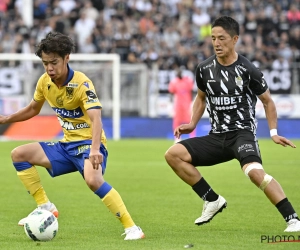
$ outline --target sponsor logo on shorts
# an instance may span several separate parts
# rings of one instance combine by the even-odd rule
[[[246,152],[253,151],[254,151],[253,146],[252,144],[245,144],[241,145],[238,149],[239,154],[241,151],[246,150]]]
[[[91,145],[80,145],[82,146],[78,146],[78,153],[76,154],[80,154],[86,151],[87,149],[88,151],[91,147]]]

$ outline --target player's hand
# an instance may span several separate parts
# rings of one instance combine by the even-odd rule
[[[193,126],[193,125],[189,123],[190,124],[183,124],[177,127],[174,131],[174,136],[178,139],[180,138],[181,134],[188,134],[192,132],[195,128],[195,126]]]
[[[296,145],[295,145],[289,140],[284,137],[277,135],[275,135],[271,137],[273,141],[277,144],[279,144],[285,147],[289,146],[293,148],[296,148]]]
[[[0,115],[0,124],[4,124],[5,122],[5,120],[6,116]]]
[[[97,150],[91,150],[90,152],[89,159],[92,164],[94,169],[98,170],[99,168],[99,164],[100,166],[103,161],[103,155]]]

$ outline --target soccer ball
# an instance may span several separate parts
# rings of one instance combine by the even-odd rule
[[[28,216],[25,224],[24,225],[24,229],[27,236],[31,239],[35,241],[49,241],[53,239],[56,235],[58,231],[58,221],[57,219],[50,211],[42,209],[37,209]]]

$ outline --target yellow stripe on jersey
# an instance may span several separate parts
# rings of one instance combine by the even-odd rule
[[[59,87],[53,83],[47,72],[43,74],[38,81],[34,95],[34,100],[38,102],[46,100],[55,112],[59,122],[63,130],[64,136],[61,142],[68,142],[84,140],[91,140],[92,136],[91,121],[87,113],[87,110],[93,108],[102,108],[100,101],[99,101],[92,81],[84,74],[78,71],[74,71],[68,66],[69,71],[67,81],[62,87]],[[102,130],[102,137],[101,141],[106,147],[106,138],[104,130]]]

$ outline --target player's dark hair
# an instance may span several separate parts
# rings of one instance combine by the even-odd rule
[[[232,37],[236,35],[239,35],[239,25],[237,21],[232,18],[228,16],[222,16],[218,18],[212,23],[212,28],[215,27],[219,26],[221,27]]]
[[[73,52],[75,48],[75,44],[71,38],[66,35],[62,34],[58,32],[49,32],[44,39],[42,39],[40,43],[36,46],[37,48],[35,53],[38,57],[42,58],[42,52],[46,53],[44,54],[56,53],[62,58],[69,54]]]
[[[176,74],[179,79],[182,79],[182,70],[180,68],[176,70]]]

